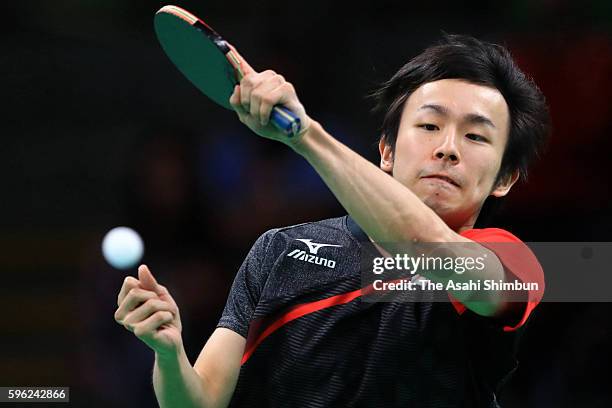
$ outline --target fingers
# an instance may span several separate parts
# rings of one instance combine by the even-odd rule
[[[227,43],[230,48],[238,58],[240,62],[240,67],[244,76],[248,75],[252,73],[255,73],[255,71],[238,52],[233,45]],[[233,61],[230,60],[230,62],[233,66]]]
[[[152,291],[158,294],[163,293],[163,286],[159,285],[153,275],[149,269],[146,265],[141,265],[138,269],[139,280],[143,289]]]
[[[136,325],[150,317],[153,314],[159,311],[166,311],[172,313],[174,318],[178,313],[178,310],[175,305],[156,298],[148,300],[128,314],[123,320],[122,324],[129,330],[133,329]]]
[[[245,121],[245,115],[248,115],[262,125],[266,125],[269,120],[269,116],[272,109],[275,105],[280,103],[287,98],[287,93],[292,91],[293,87],[285,81],[284,77],[270,70],[259,73],[255,73],[244,77],[239,86],[235,87],[234,92],[230,98],[230,103],[240,117],[241,121]]]
[[[255,85],[251,92],[250,114],[254,116],[258,116],[260,112],[259,106],[263,103],[270,102],[269,93],[273,90],[277,88],[285,82],[285,78],[271,71],[266,71],[268,75],[262,79],[259,83]]]
[[[273,77],[269,80],[263,82],[255,88],[253,90],[251,96],[250,114],[256,119],[258,119],[262,126],[267,124],[269,113],[274,105],[278,103],[279,95],[278,91],[274,92],[284,83],[284,78],[279,75]],[[268,116],[262,116],[262,112],[268,112]]]
[[[245,110],[250,111],[250,104],[257,103],[260,96],[259,94],[257,100],[252,99],[252,94],[253,90],[259,86],[264,82],[272,80],[276,74],[272,70],[268,70],[261,73],[253,73],[245,76],[240,83],[241,92],[240,99],[242,105]],[[258,106],[257,109],[253,112],[258,112]]]
[[[123,322],[126,316],[142,303],[143,303],[151,299],[157,298],[157,294],[155,292],[149,291],[139,288],[132,288],[128,293],[120,304],[118,308],[115,313],[115,319],[119,324],[123,324]]]
[[[152,336],[156,332],[159,327],[172,321],[174,317],[172,313],[168,311],[157,311],[151,315],[146,319],[139,323],[135,324],[133,332],[137,337],[142,338],[147,338]]]
[[[285,82],[277,87],[269,91],[263,99],[260,105],[260,109],[259,116],[261,125],[264,126],[268,124],[272,110],[273,110],[274,106],[284,104],[289,94],[293,89],[290,83]]]
[[[140,283],[137,279],[131,276],[127,276],[124,281],[119,293],[117,300],[117,306],[120,306],[124,299],[131,289],[139,287]]]
[[[246,75],[235,88],[229,99],[230,104],[237,114],[240,121],[258,135],[267,138],[280,141],[292,146],[298,138],[290,139],[284,129],[279,129],[269,124],[271,114],[275,105],[281,105],[288,109],[300,119],[300,135],[304,134],[311,122],[298,98],[294,87],[281,76],[272,71],[265,71],[261,73],[253,73]]]
[[[239,119],[242,123],[247,123],[248,112],[243,108],[240,102],[241,87],[237,84],[234,89],[234,92],[230,98],[230,103],[237,114]]]

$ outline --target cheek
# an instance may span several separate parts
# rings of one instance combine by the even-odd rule
[[[430,157],[433,147],[431,144],[431,139],[419,137],[411,132],[406,132],[399,135],[396,144],[396,157],[406,160],[407,159],[412,162],[418,161]]]
[[[476,189],[478,195],[488,196],[491,191],[501,164],[493,156],[488,160],[483,160],[482,156],[476,161],[472,161],[478,165],[474,169],[473,174],[478,176],[475,179]]]
[[[406,182],[410,180],[416,176],[417,168],[417,164],[423,161],[422,152],[422,146],[417,146],[415,142],[406,136],[402,139],[398,139],[395,150],[393,170],[393,176],[399,180],[399,181]]]

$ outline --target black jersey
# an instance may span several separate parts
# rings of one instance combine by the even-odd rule
[[[304,407],[497,407],[496,395],[504,382],[517,366],[515,344],[521,329],[504,327],[499,321],[459,309],[450,302],[369,303],[361,299],[360,257],[373,255],[364,250],[369,239],[349,216],[270,230],[257,240],[237,273],[218,327],[229,328],[247,339],[238,382],[230,406]],[[531,307],[520,324],[524,324]]]

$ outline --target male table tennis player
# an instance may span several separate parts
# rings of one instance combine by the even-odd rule
[[[503,295],[473,301],[457,292],[448,294],[454,302],[365,302],[362,298],[359,259],[364,242],[388,242],[481,242],[513,242],[522,245],[512,233],[497,228],[473,229],[485,199],[505,196],[518,178],[525,177],[528,165],[541,149],[547,137],[549,118],[545,100],[538,87],[519,70],[506,49],[465,36],[447,36],[410,61],[377,91],[378,104],[385,112],[380,149],[380,170],[326,133],[322,126],[307,115],[291,84],[272,71],[257,73],[250,69],[230,99],[241,121],[260,136],[284,142],[309,161],[348,212],[349,216],[270,230],[258,238],[237,273],[218,327],[209,339],[192,368],[182,344],[179,310],[168,291],[157,283],[146,266],[139,267],[139,279],[128,277],[119,292],[116,319],[155,351],[154,388],[161,407],[254,406],[498,407],[497,393],[516,367],[515,342],[542,293],[527,291],[522,302],[509,302]],[[481,278],[538,282],[543,286],[543,272],[528,250],[518,257],[496,252],[482,276],[466,274],[466,279]],[[280,103],[301,117],[303,132],[289,139],[268,123],[269,110]],[[328,260],[310,263],[288,255],[298,250]],[[432,280],[443,281],[449,276],[429,276]]]

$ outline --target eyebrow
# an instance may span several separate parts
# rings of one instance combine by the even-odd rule
[[[481,124],[486,125],[493,128],[497,128],[489,118],[480,114],[473,113],[469,113],[464,116],[464,120],[471,124]],[[421,106],[418,110],[423,110],[427,109],[432,110],[439,114],[443,116],[450,116],[449,110],[445,107],[440,105],[434,104],[426,104]]]

